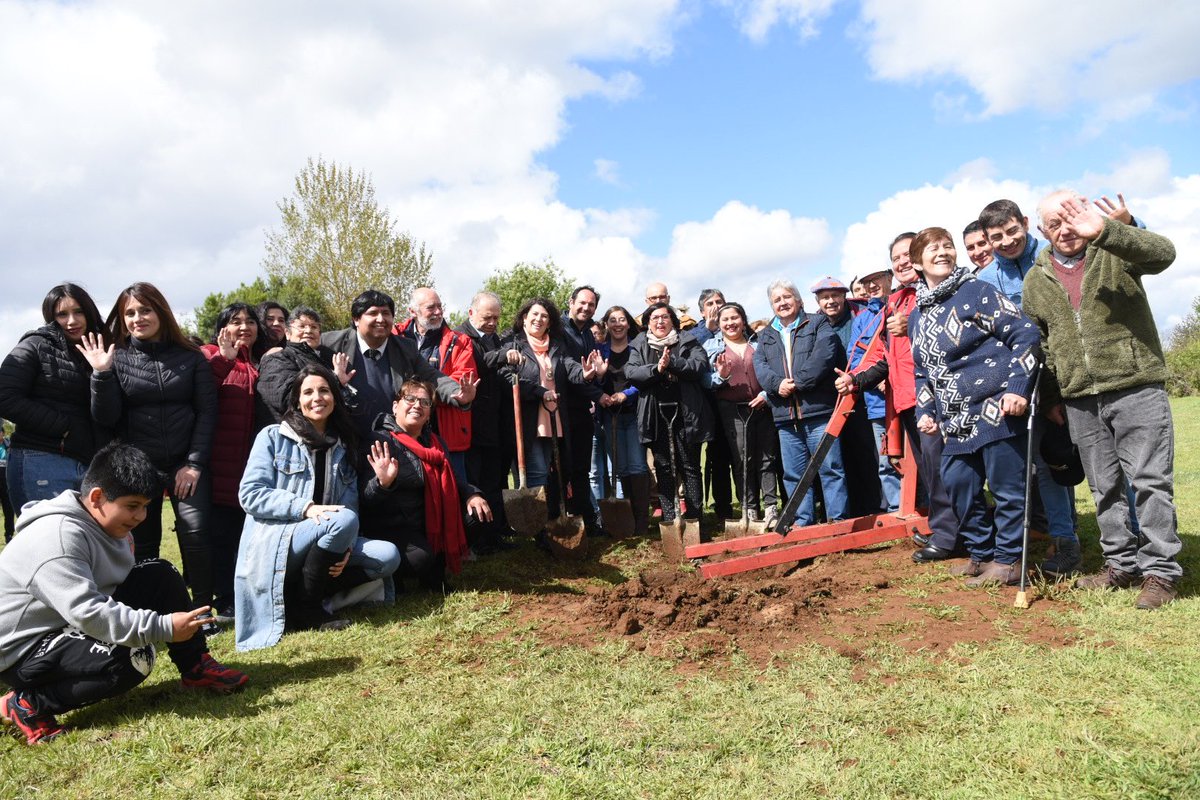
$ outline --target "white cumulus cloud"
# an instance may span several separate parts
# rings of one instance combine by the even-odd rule
[[[950,184],[929,184],[894,194],[884,200],[862,220],[849,226],[842,243],[841,273],[844,279],[887,265],[888,246],[896,234],[935,225],[948,228],[961,248],[961,231],[987,203],[1003,197],[1015,201],[1033,226],[1037,225],[1037,204],[1044,195],[1059,188],[1073,189],[1094,198],[1103,194],[1115,201],[1121,191],[1131,211],[1151,229],[1173,240],[1177,253],[1176,262],[1163,274],[1143,280],[1159,327],[1165,333],[1185,316],[1200,293],[1200,175],[1171,176],[1170,163],[1158,150],[1133,154],[1106,174],[1091,173],[1046,184],[969,177]],[[960,252],[960,263],[965,263],[965,253]]]
[[[274,0],[250,4],[221,0],[205,4],[129,2],[46,3],[0,0],[0,240],[0,270],[6,281],[0,315],[35,307],[53,282],[71,278],[89,287],[104,310],[121,287],[136,280],[153,279],[180,312],[259,273],[265,230],[279,223],[276,203],[291,192],[293,178],[309,156],[320,156],[370,173],[381,202],[393,211],[399,226],[431,245],[438,285],[453,288],[446,301],[461,308],[487,271],[549,254],[600,262],[641,263],[628,238],[647,218],[641,211],[570,209],[556,199],[556,179],[536,161],[564,132],[564,107],[575,98],[596,94],[617,102],[638,92],[639,80],[621,61],[644,63],[670,53],[678,0],[607,0],[579,5],[536,0],[515,15],[509,3],[454,0],[432,3],[370,1],[343,6]],[[5,328],[0,346],[10,346],[19,332]]]
[[[816,273],[818,261],[828,256],[833,240],[826,219],[794,216],[783,208],[767,211],[734,200],[725,204],[708,221],[683,223],[674,227],[671,247],[657,274],[669,285],[674,304],[685,304],[694,309],[699,290],[710,287],[721,288],[727,299],[743,302],[750,314],[759,316],[766,313],[765,287],[775,278],[787,278],[803,284],[804,275]]]
[[[817,22],[828,15],[837,0],[724,0],[723,4],[731,8],[734,12],[740,31],[752,41],[763,42],[775,25],[782,25],[795,29],[801,38],[809,38],[817,34]]]
[[[1121,119],[1148,111],[1158,90],[1200,77],[1200,62],[1194,55],[1196,33],[1200,30],[1200,4],[1172,2],[1133,9],[1125,0],[1093,0],[1085,5],[1018,0],[986,9],[977,4],[927,0],[899,3],[888,0],[862,0],[860,31],[874,75],[881,79],[905,82],[945,79],[964,82],[980,97],[983,115],[1005,114],[1027,106],[1056,112],[1082,101],[1098,107],[1106,119]]]

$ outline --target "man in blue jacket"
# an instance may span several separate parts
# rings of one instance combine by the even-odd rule
[[[824,314],[806,314],[798,291],[793,283],[778,279],[768,287],[768,297],[775,315],[770,324],[760,331],[754,361],[756,377],[767,395],[779,435],[785,488],[789,495],[796,489],[811,457],[817,449],[836,402],[835,369],[845,363],[845,353]],[[820,478],[827,519],[846,519],[848,500],[840,443],[836,439],[820,467]],[[794,522],[801,527],[816,522],[813,494],[810,490],[800,505]]]

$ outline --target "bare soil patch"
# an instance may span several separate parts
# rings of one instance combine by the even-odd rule
[[[662,562],[615,586],[601,586],[584,582],[572,591],[514,597],[514,610],[547,640],[589,646],[617,639],[647,652],[676,658],[684,670],[714,661],[724,661],[737,650],[764,667],[776,654],[815,642],[858,662],[872,646],[887,642],[910,652],[923,652],[943,659],[957,643],[985,644],[1012,635],[1035,645],[1062,646],[1076,641],[1076,630],[1059,622],[1051,612],[1065,608],[1062,601],[1039,600],[1028,610],[1013,610],[1016,588],[970,590],[945,572],[952,561],[930,566],[912,563],[910,545],[903,542],[877,548],[834,554],[806,562],[716,579],[705,579],[691,569]]]

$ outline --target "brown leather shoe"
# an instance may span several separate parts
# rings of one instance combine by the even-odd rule
[[[949,567],[948,571],[950,575],[957,576],[975,577],[981,574],[985,567],[990,566],[991,562],[982,562],[970,559],[956,563]]]
[[[1112,590],[1130,588],[1137,585],[1139,579],[1136,574],[1123,571],[1106,564],[1100,572],[1083,577],[1075,581],[1074,588],[1081,589],[1105,589]]]
[[[1142,589],[1136,601],[1136,608],[1143,610],[1151,610],[1156,609],[1176,599],[1177,595],[1177,589],[1175,584],[1169,580],[1155,575],[1146,575],[1143,581]]]
[[[997,562],[991,562],[984,565],[984,569],[976,576],[964,582],[964,586],[968,588],[978,588],[991,585],[1015,585],[1019,583],[1020,575],[1020,561],[1009,564],[1001,564]]]

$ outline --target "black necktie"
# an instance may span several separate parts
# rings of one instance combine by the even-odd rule
[[[365,355],[368,359],[375,360],[379,358],[381,354],[378,349],[371,348],[366,351]]]

